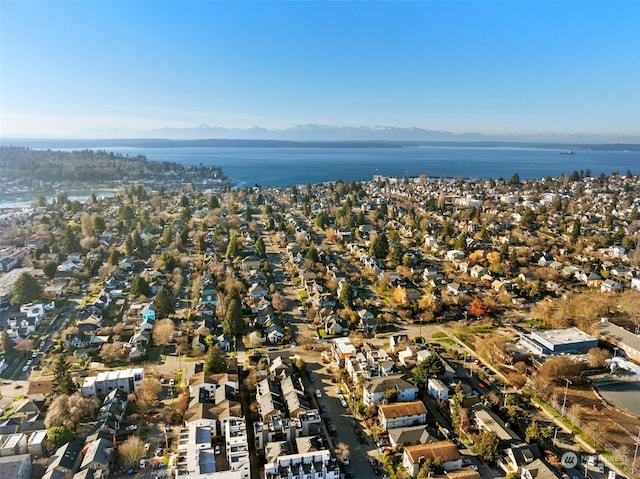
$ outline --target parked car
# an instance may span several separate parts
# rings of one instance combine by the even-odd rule
[[[321,389],[317,389],[315,392],[317,398],[322,398],[322,394],[320,390]]]

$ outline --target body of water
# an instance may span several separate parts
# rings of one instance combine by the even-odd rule
[[[593,177],[603,173],[607,175],[617,171],[624,175],[629,169],[633,174],[640,174],[640,151],[576,151],[574,155],[561,154],[562,150],[550,149],[500,147],[437,147],[367,148],[275,147],[196,147],[144,148],[128,147],[124,148],[104,147],[97,148],[133,156],[140,154],[153,161],[167,161],[190,165],[210,165],[222,167],[225,174],[239,186],[258,184],[262,186],[290,186],[296,184],[319,183],[341,179],[345,181],[360,181],[371,180],[374,175],[395,176],[417,176],[423,173],[433,177],[444,176],[471,178],[509,178],[516,172],[523,179],[554,177],[574,172],[590,170]]]

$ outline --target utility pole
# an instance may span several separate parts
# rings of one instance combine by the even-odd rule
[[[640,430],[639,428],[638,438],[637,436],[635,450],[634,455],[631,474],[633,477],[635,470],[635,465],[637,457],[638,451],[638,447],[640,443]]]
[[[569,384],[573,384],[572,383],[568,378],[564,378],[566,382],[564,394],[563,406],[562,407],[562,414],[563,418],[565,416],[566,408],[566,404],[568,388]]]

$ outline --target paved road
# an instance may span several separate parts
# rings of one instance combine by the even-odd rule
[[[365,438],[367,443],[361,444],[351,423],[353,419],[349,410],[341,406],[336,390],[337,384],[333,383],[331,376],[323,364],[319,369],[314,369],[315,382],[311,384],[310,388],[320,389],[323,395],[318,404],[326,406],[327,412],[322,416],[329,416],[333,420],[333,424],[338,432],[338,437],[328,437],[331,450],[338,442],[343,442],[349,447],[350,455],[349,465],[345,467],[347,471],[354,473],[357,478],[374,479],[376,476],[368,458],[377,457],[377,450],[370,438]]]

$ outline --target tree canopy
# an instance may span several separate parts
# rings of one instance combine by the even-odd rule
[[[386,234],[382,233],[377,235],[376,235],[371,244],[369,253],[376,259],[382,259],[386,258],[389,252],[389,247],[388,240]]]
[[[151,296],[151,289],[147,281],[142,277],[138,275],[132,281],[130,289],[130,293],[135,296],[139,296],[141,295],[147,297]]]
[[[215,373],[220,373],[225,372],[227,368],[226,361],[226,352],[220,348],[217,343],[209,348],[205,361],[205,368],[208,372]]]
[[[66,395],[70,395],[76,392],[78,388],[77,384],[74,381],[70,371],[70,366],[66,359],[62,354],[56,358],[53,367],[54,380],[52,384],[51,393],[52,396]]]
[[[413,372],[415,379],[420,382],[426,382],[429,378],[434,377],[444,372],[444,367],[440,359],[436,353],[432,353],[425,359],[419,362],[414,369]]]
[[[172,293],[165,287],[163,286],[157,294],[153,302],[155,309],[157,319],[162,318],[166,318],[175,311],[175,300]]]
[[[36,278],[27,272],[22,272],[15,282],[13,288],[10,303],[16,305],[33,302],[41,297],[43,291],[43,287]]]

